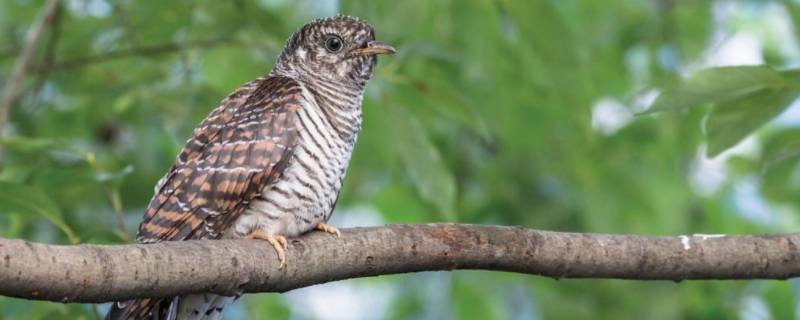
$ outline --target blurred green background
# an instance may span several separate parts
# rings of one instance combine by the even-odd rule
[[[533,1],[496,0],[390,1],[277,0],[201,1],[64,0],[54,23],[45,30],[0,145],[4,153],[0,170],[0,236],[52,243],[130,243],[158,178],[164,173],[193,128],[219,101],[240,84],[268,72],[288,35],[310,19],[342,13],[361,17],[375,25],[379,39],[397,46],[399,54],[382,58],[365,96],[363,128],[332,224],[350,226],[443,221],[511,225],[562,231],[648,234],[726,233],[735,234],[791,232],[800,230],[800,104],[793,103],[798,93],[800,1],[569,0]],[[560,280],[511,274],[470,271],[414,274],[345,281],[279,294],[248,295],[225,314],[230,319],[798,319],[800,281],[745,281],[645,282],[610,280]],[[26,31],[43,6],[44,0],[0,0],[0,84],[4,83],[22,48]],[[0,319],[95,319],[107,306],[36,302],[0,297]],[[733,65],[769,65],[764,67],[704,68]],[[665,112],[636,115],[651,107]]]

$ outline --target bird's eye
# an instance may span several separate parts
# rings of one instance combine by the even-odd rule
[[[343,48],[343,41],[339,36],[335,35],[330,35],[326,40],[325,42],[325,46],[328,51],[333,53],[338,52]]]

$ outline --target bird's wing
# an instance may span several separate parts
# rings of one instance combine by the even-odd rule
[[[300,85],[289,77],[270,77],[249,83],[224,100],[193,133],[170,170],[160,182],[141,223],[138,238],[139,242],[151,242],[211,238],[219,238],[254,198],[258,196],[266,187],[280,177],[290,159],[298,137],[298,120],[296,112],[304,99]]]
[[[251,200],[256,197],[269,185],[280,177],[291,157],[298,135],[298,123],[296,112],[303,100],[302,89],[294,80],[284,77],[270,77],[248,83],[226,98],[194,131],[167,174],[160,180],[139,229],[138,241],[145,243],[176,240],[219,238]],[[105,319],[169,319],[173,298],[139,299],[114,303]]]

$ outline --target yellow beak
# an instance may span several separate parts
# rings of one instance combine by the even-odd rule
[[[355,49],[351,51],[353,55],[362,55],[360,56],[383,54],[392,54],[396,52],[396,49],[390,45],[377,41],[370,41],[365,48],[361,48]]]

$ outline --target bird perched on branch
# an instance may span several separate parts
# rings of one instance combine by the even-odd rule
[[[264,240],[273,247],[283,268],[285,264],[286,237],[293,237],[315,229],[340,236],[336,228],[326,224],[335,205],[361,124],[361,106],[364,89],[371,76],[379,54],[392,54],[396,49],[375,40],[374,30],[370,25],[354,17],[337,16],[311,22],[303,26],[290,37],[272,70],[265,76],[245,84],[223,100],[193,132],[170,169],[159,182],[139,229],[138,240],[143,243],[198,239],[244,238]],[[166,298],[141,299],[114,303],[106,319],[217,319],[226,304],[231,303],[236,297],[220,296],[208,293]]]

